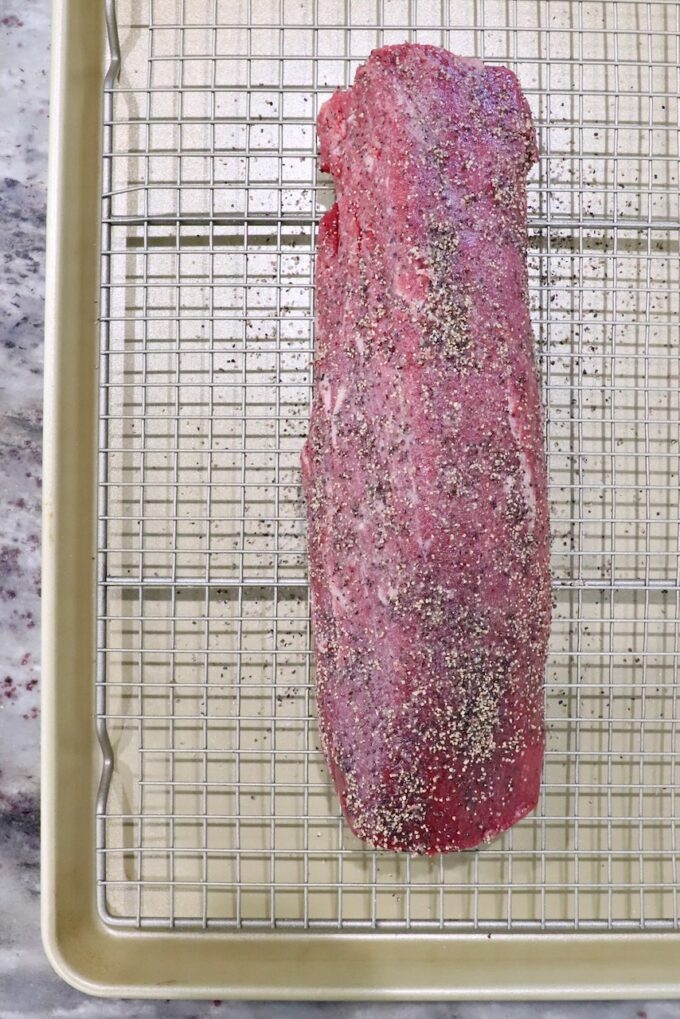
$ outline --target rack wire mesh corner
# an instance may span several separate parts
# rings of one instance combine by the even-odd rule
[[[117,0],[120,65],[114,60],[105,84],[104,171],[100,372],[97,722],[105,756],[98,807],[97,874],[100,912],[108,924],[133,927],[509,930],[670,929],[678,927],[677,741],[679,624],[678,151],[680,4],[514,0]],[[373,46],[407,38],[509,65],[518,73],[535,114],[543,157],[530,183],[530,273],[533,314],[546,389],[556,609],[547,679],[548,750],[541,804],[535,815],[482,851],[429,859],[372,852],[343,827],[322,765],[314,719],[304,535],[297,465],[310,399],[315,223],[331,199],[328,181],[318,174],[314,121],[320,103],[352,75]]]

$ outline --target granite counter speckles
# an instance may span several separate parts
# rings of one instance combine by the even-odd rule
[[[2,263],[0,283],[0,501],[0,810],[11,810],[15,798],[34,797],[37,790],[39,686],[40,504],[41,464],[43,307],[48,82],[47,78],[49,11],[47,3],[22,3],[5,0],[0,21],[0,90],[4,98],[0,125],[0,256]]]
[[[41,949],[38,924],[38,842],[39,574],[41,387],[46,158],[47,73],[49,57],[49,0],[0,0],[0,240],[0,582],[0,1019],[227,1019],[540,1019],[680,1019],[680,1003],[400,1005],[224,1003],[220,1002],[104,1001],[88,998],[66,986],[51,970]]]

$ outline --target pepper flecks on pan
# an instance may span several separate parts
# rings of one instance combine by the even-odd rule
[[[310,429],[302,460],[307,515],[319,716],[324,750],[346,818],[357,836],[381,848],[429,854],[471,847],[495,837],[532,809],[537,802],[544,747],[542,684],[551,607],[548,565],[548,522],[542,420],[526,289],[526,173],[538,155],[529,110],[515,77],[505,68],[484,67],[433,47],[406,44],[378,49],[357,73],[352,89],[334,94],[318,115],[322,167],[334,175],[338,200],[321,224],[318,243],[315,394]]]

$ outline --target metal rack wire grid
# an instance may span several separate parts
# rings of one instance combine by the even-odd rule
[[[101,312],[98,597],[98,725],[105,758],[98,806],[97,873],[100,912],[108,924],[131,927],[509,930],[669,929],[678,927],[678,653],[680,645],[678,475],[678,123],[680,4],[515,0],[117,0],[121,76],[106,79]],[[315,224],[332,199],[331,183],[318,172],[314,120],[320,105],[378,44],[406,39],[437,44],[514,68],[534,109],[542,158],[530,181],[530,280],[533,317],[546,394],[556,608],[546,686],[548,746],[541,804],[535,814],[483,850],[426,859],[370,851],[343,824],[323,766],[315,723],[303,522],[298,461],[309,412],[313,326]]]

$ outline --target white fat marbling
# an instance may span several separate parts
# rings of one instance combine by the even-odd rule
[[[50,0],[0,0],[0,89],[3,105],[0,120],[0,242],[4,267],[0,279],[0,692],[0,1019],[188,1019],[379,1019],[655,1019],[680,1018],[680,1005],[664,1003],[536,1004],[388,1004],[270,1004],[103,1001],[86,997],[65,985],[51,971],[40,946],[38,923],[38,835],[39,587],[39,541],[43,255],[45,212],[47,92]]]

